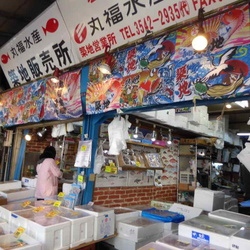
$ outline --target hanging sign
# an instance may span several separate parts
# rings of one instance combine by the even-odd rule
[[[1,60],[0,64],[11,87],[17,86],[23,83],[31,81],[38,78],[44,78],[45,76],[54,72],[56,66],[61,69],[78,63],[78,62],[71,40],[57,5],[54,3],[39,16],[15,36],[5,45],[1,48],[0,52]]]
[[[105,1],[105,4],[99,0],[86,1],[80,0],[73,0],[69,2],[68,0],[58,0],[58,4],[75,46],[77,47],[78,57],[81,61],[91,58],[103,53],[107,45],[110,45],[112,49],[146,36],[153,33],[195,17],[197,18],[199,8],[204,8],[206,12],[216,9],[234,2],[236,0],[178,0],[160,0],[138,1],[131,1],[123,0],[117,1],[113,0]]]

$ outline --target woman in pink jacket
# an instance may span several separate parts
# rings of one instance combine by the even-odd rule
[[[38,177],[37,178],[37,182],[35,196],[38,200],[40,200],[50,196],[57,195],[58,191],[58,178],[62,178],[62,173],[54,160],[56,155],[56,151],[54,147],[52,146],[48,146],[40,156],[40,159],[36,168],[37,173]]]

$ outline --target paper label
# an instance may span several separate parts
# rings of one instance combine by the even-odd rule
[[[46,215],[47,218],[52,218],[56,216],[61,212],[57,210],[53,210],[48,213]]]
[[[85,145],[84,144],[81,148],[81,151],[86,151],[87,150],[87,146]]]
[[[135,164],[137,167],[141,167],[141,163],[138,161],[136,161]]]
[[[58,195],[58,197],[64,197],[66,195],[62,192],[61,191]]]
[[[37,207],[31,211],[33,211],[33,212],[37,213],[42,211],[46,208],[42,207]]]
[[[78,175],[78,182],[83,182],[84,181],[84,177],[82,175]]]
[[[18,227],[16,231],[15,231],[13,235],[15,236],[13,237],[20,238],[23,233],[24,233],[25,229],[26,228],[20,227]]]
[[[194,231],[192,231],[192,237],[193,239],[197,239],[198,240],[206,243],[210,243],[210,236],[205,234]]]
[[[30,203],[31,205],[31,201],[24,201],[21,206],[24,208],[28,206]]]
[[[61,203],[61,201],[55,201],[53,205],[55,207],[60,207]]]

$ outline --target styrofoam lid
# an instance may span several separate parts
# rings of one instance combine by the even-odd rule
[[[250,223],[250,216],[242,214],[241,214],[234,212],[221,209],[217,210],[216,210],[209,213],[208,216],[212,218],[228,220],[232,220],[236,222],[243,223],[245,224]]]
[[[137,218],[139,217],[130,217],[132,218],[128,218],[121,221],[119,223],[127,224],[138,227],[145,227],[150,225],[159,223],[163,224],[163,222],[147,218],[141,217]]]
[[[202,215],[195,218],[182,222],[180,225],[184,225],[193,226],[191,227],[202,229],[224,235],[229,236],[241,229],[242,225],[240,224],[234,223],[232,222],[219,220],[210,218],[210,217],[203,215]]]
[[[114,213],[117,214],[122,214],[127,213],[134,212],[138,211],[137,212],[139,211],[131,208],[123,207],[114,207]]]
[[[98,213],[113,212],[114,212],[114,209],[106,207],[95,205],[79,205],[81,206],[76,206],[75,209],[80,209],[85,210],[91,212]]]
[[[207,244],[201,241],[199,241],[195,239],[187,238],[179,235],[171,234],[158,240],[156,242],[166,247],[169,247],[165,249],[170,249],[169,246],[175,247],[177,249],[191,250],[196,249],[194,250],[203,249],[207,249],[205,250],[213,249],[220,250],[224,250],[225,248],[220,247],[211,245],[207,245]]]

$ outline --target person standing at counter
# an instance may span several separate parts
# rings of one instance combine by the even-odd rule
[[[36,166],[37,176],[37,182],[35,196],[37,200],[41,200],[45,198],[50,196],[57,195],[58,191],[58,178],[62,178],[62,173],[57,165],[55,161],[56,151],[54,147],[53,146],[49,146],[44,149],[44,152],[40,155],[37,167]]]

